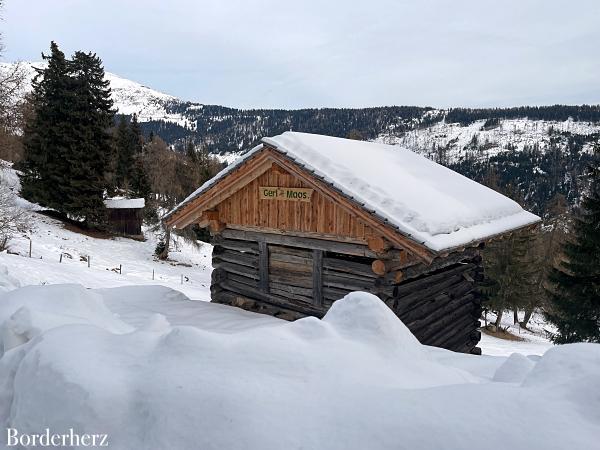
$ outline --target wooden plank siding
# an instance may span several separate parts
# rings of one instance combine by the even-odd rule
[[[351,214],[341,206],[331,201],[318,191],[313,191],[311,202],[293,201],[280,201],[273,199],[260,199],[259,188],[263,186],[271,186],[295,188],[312,188],[308,184],[288,173],[283,173],[279,170],[270,169],[216,206],[220,220],[231,227],[239,226],[274,229],[282,231],[323,234],[349,238],[366,243],[369,237],[376,235],[374,230]]]

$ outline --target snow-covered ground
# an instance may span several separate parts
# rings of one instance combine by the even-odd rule
[[[111,449],[180,449],[471,449],[483,444],[488,449],[593,449],[600,434],[600,345],[581,344],[551,348],[543,357],[515,354],[510,357],[474,356],[421,346],[394,314],[375,296],[356,292],[335,303],[323,320],[309,318],[288,322],[206,302],[192,302],[181,293],[160,286],[137,286],[90,290],[76,284],[23,287],[0,296],[0,424],[31,435],[50,429],[52,433],[107,434]]]
[[[38,207],[16,196],[16,204],[25,211],[28,231],[15,236],[9,243],[9,252],[0,252],[0,273],[6,272],[21,285],[38,285],[62,283],[78,283],[89,288],[113,287],[128,285],[161,285],[177,289],[193,299],[210,301],[209,289],[210,283],[212,246],[204,243],[195,246],[174,235],[169,261],[158,261],[153,255],[158,239],[152,231],[145,227],[145,242],[119,237],[105,239],[93,237],[67,229],[63,223],[40,213]],[[0,183],[10,187],[15,194],[19,191],[18,177],[8,164],[0,164]]]

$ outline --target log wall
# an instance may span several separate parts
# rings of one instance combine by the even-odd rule
[[[139,236],[143,234],[141,229],[143,221],[143,209],[139,208],[107,208],[107,218],[110,229],[116,233],[128,235]]]
[[[211,289],[212,301],[227,304],[289,320],[293,320],[310,315],[322,317],[333,302],[353,291],[365,291],[379,296],[395,313],[422,343],[462,352],[478,353],[481,300],[474,283],[484,276],[478,251],[472,249],[437,260],[427,266],[408,261],[404,266],[398,260],[384,262],[385,267],[401,268],[402,280],[398,282],[397,272],[378,275],[373,270],[373,262],[379,259],[367,247],[310,239],[226,230],[214,238],[212,285]]]

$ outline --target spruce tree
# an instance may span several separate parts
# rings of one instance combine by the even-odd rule
[[[118,188],[125,189],[128,187],[134,160],[134,149],[132,145],[130,130],[125,116],[121,115],[118,124],[115,137],[115,148],[117,161],[116,164],[116,184]]]
[[[186,144],[186,155],[193,164],[197,163],[198,161],[196,150],[194,144],[192,140],[188,140]]]
[[[486,279],[479,287],[487,298],[486,307],[497,313],[496,327],[499,327],[504,311],[510,309],[514,312],[520,309],[534,309],[539,305],[541,300],[537,291],[539,266],[540,262],[535,250],[536,243],[539,236],[537,231],[529,231],[523,230],[503,239],[492,242],[484,251],[484,263]]]
[[[56,44],[51,42],[51,55],[42,57],[49,62],[46,69],[40,70],[33,84],[33,97],[34,117],[24,132],[25,150],[25,159],[22,165],[22,192],[25,197],[88,224],[100,223],[104,211],[103,196],[106,185],[105,173],[110,152],[110,139],[107,132],[113,121],[112,102],[109,89],[100,60],[95,54],[76,52],[72,60],[67,60]]]
[[[134,113],[131,120],[130,125],[130,134],[131,144],[133,151],[133,155],[136,156],[143,152],[143,148],[144,142],[140,126],[138,121],[137,114]]]
[[[70,151],[73,145],[73,136],[70,129],[73,98],[69,64],[60,48],[52,41],[50,55],[42,54],[42,58],[48,63],[46,69],[36,69],[37,74],[33,81],[32,103],[35,114],[24,130],[24,158],[20,165],[21,175],[22,195],[29,200],[51,208],[59,209],[62,203],[66,181],[64,170],[64,158]]]
[[[135,159],[131,174],[130,191],[131,197],[138,198],[144,198],[147,204],[151,196],[151,188],[149,178],[146,172],[143,161],[142,156],[138,155]]]
[[[117,161],[116,164],[116,183],[119,188],[126,191],[132,188],[133,178],[140,175],[134,173],[136,170],[136,158],[143,153],[143,139],[138,121],[136,115],[134,114],[129,124],[124,116],[121,115],[117,129],[114,143]]]
[[[112,109],[113,103],[110,97],[109,81],[105,80],[101,59],[92,53],[76,52],[70,64],[73,81],[74,108],[71,112],[72,120],[71,127],[76,143],[65,158],[66,168],[68,175],[66,196],[61,210],[89,224],[102,224],[104,213],[103,197],[106,186],[105,173],[109,160],[111,141],[108,131],[113,121],[114,113]]]
[[[579,212],[572,222],[570,235],[563,247],[563,255],[557,266],[550,272],[549,279],[550,300],[546,318],[557,327],[558,332],[552,339],[557,343],[568,343],[585,341],[600,342],[600,157],[597,147],[595,161],[590,165],[588,173],[590,180],[589,191],[583,198]]]

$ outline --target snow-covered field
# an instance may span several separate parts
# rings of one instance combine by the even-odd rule
[[[209,301],[212,245],[202,243],[197,247],[175,236],[169,261],[159,261],[152,255],[159,239],[150,229],[145,229],[145,242],[119,237],[106,239],[97,238],[69,230],[59,221],[38,212],[40,208],[16,196],[20,188],[17,174],[6,164],[0,164],[0,182],[12,190],[17,204],[26,213],[27,232],[17,235],[10,241],[9,252],[0,252],[0,273],[6,272],[21,285],[40,285],[62,283],[78,283],[88,288],[114,287],[128,285],[162,285],[177,289],[193,299]],[[4,288],[0,280],[0,292]]]
[[[335,303],[324,319],[306,318],[292,323],[209,302],[211,246],[196,247],[181,241],[168,262],[156,261],[152,255],[157,238],[147,229],[145,242],[122,238],[100,239],[69,231],[59,222],[35,211],[37,207],[17,198],[19,206],[28,211],[28,231],[11,241],[11,254],[0,252],[0,428],[14,427],[21,434],[52,433],[107,434],[112,449],[470,449],[482,446],[488,449],[593,449],[600,435],[600,345],[587,344],[553,347],[539,334],[523,332],[524,341],[508,341],[484,335],[481,345],[485,356],[464,355],[421,345],[386,306],[371,294],[355,293]],[[0,181],[18,190],[15,174],[9,170],[0,174]],[[82,257],[91,255],[90,268]],[[33,257],[28,256],[30,239]]]
[[[0,368],[0,424],[17,429],[20,434],[36,434],[48,427],[52,433],[107,434],[111,449],[180,449],[471,449],[481,445],[489,449],[593,449],[600,433],[600,345],[582,344],[552,348],[542,356],[480,357],[421,346],[394,314],[378,299],[370,294],[355,293],[335,303],[324,319],[309,318],[288,322],[206,302],[192,302],[181,293],[164,287],[140,286],[88,290],[79,285],[31,286],[7,292],[0,299],[1,349]]]

